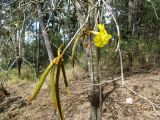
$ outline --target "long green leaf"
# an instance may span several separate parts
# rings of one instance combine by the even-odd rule
[[[40,90],[49,72],[52,67],[53,67],[54,63],[50,63],[48,67],[46,69],[42,75],[38,84],[37,85],[35,90],[34,91],[32,96],[30,98],[29,96],[29,101],[32,101],[36,96]]]
[[[61,63],[62,74],[63,76],[66,89],[68,95],[71,95],[71,90],[70,92],[69,86],[66,75],[64,65],[65,64]]]
[[[55,82],[54,77],[55,69],[57,65],[54,65],[50,71],[50,83],[51,93],[53,101],[54,112],[55,111],[57,110],[57,101],[55,87]]]
[[[75,59],[77,59],[76,54],[76,46],[77,46],[79,41],[82,36],[81,35],[77,36],[77,38],[75,40],[74,44],[72,48],[72,56],[71,60],[72,58],[72,64],[74,68]]]
[[[60,70],[60,66],[61,66],[59,63],[57,68],[56,75],[56,79],[55,88],[56,92],[57,104],[60,116],[61,120],[64,120],[64,116],[61,105],[59,93],[59,84]]]

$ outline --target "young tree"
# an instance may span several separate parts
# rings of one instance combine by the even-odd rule
[[[111,37],[111,35],[107,33],[103,24],[102,23],[102,12],[103,6],[101,9],[101,2],[95,0],[89,1],[88,0],[88,4],[84,4],[84,6],[78,6],[81,4],[76,2],[78,2],[79,1],[75,1],[75,7],[76,5],[78,11],[77,13],[78,17],[82,17],[84,15],[85,20],[81,18],[79,22],[80,28],[73,37],[61,53],[61,46],[58,50],[57,57],[53,60],[51,53],[51,47],[47,44],[48,54],[50,58],[50,64],[47,68],[42,76],[38,85],[34,92],[33,96],[31,96],[30,100],[32,100],[36,96],[40,89],[48,73],[51,72],[51,76],[55,75],[54,74],[55,67],[57,69],[56,72],[56,78],[55,82],[53,77],[52,77],[51,78],[51,91],[53,96],[55,108],[55,110],[57,105],[61,118],[62,119],[64,119],[60,102],[59,93],[59,84],[58,86],[60,67],[61,67],[65,82],[66,87],[68,87],[68,85],[63,64],[63,56],[66,51],[67,48],[69,48],[71,43],[74,39],[77,34],[84,26],[85,25],[86,27],[87,25],[85,33],[79,35],[81,36],[75,39],[77,39],[75,43],[83,37],[86,38],[85,40],[87,44],[86,51],[87,58],[88,64],[88,71],[89,71],[91,87],[90,88],[89,99],[91,107],[90,120],[99,120],[103,117],[101,116],[102,110],[102,89],[100,83],[100,70],[99,66],[100,58],[100,48],[104,47],[108,42]],[[40,20],[40,25],[43,33],[45,30],[44,25],[41,19]],[[82,7],[86,7],[88,8],[84,9],[85,13],[80,13],[80,11],[84,11],[82,9]],[[49,42],[48,37],[46,37],[44,33],[43,34],[44,38]],[[40,9],[38,9],[39,15],[39,16],[42,14]],[[73,46],[75,47],[76,44]],[[99,28],[99,33],[98,31]]]

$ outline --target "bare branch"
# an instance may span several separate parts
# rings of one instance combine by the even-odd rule
[[[90,12],[98,5],[98,1],[88,12],[88,14],[85,21],[76,32],[73,37],[72,37],[70,41],[64,49],[62,53],[63,55],[65,52],[74,40],[76,36],[85,25],[87,22],[90,15]]]

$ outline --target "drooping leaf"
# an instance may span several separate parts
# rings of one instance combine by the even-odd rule
[[[77,58],[76,55],[76,48],[80,39],[82,36],[80,35],[78,36],[77,37],[75,40],[74,44],[72,48],[72,57],[71,58],[73,67],[74,67],[75,59]]]
[[[55,69],[57,65],[55,65],[55,67],[54,65],[50,71],[50,83],[51,93],[53,101],[53,106],[55,112],[57,109],[57,101],[55,87],[55,78],[54,80]]]
[[[60,45],[57,52],[57,56],[60,56],[61,54],[61,50],[64,45],[62,45],[64,44]]]
[[[58,64],[56,73],[56,77],[55,88],[56,92],[57,104],[58,109],[60,116],[61,120],[64,120],[64,116],[63,111],[61,105],[59,93],[59,81],[60,73],[60,69],[61,65],[59,64]]]
[[[65,64],[61,63],[62,74],[63,76],[66,89],[68,95],[70,96],[71,94],[71,90],[70,92],[69,86],[66,75],[64,65]]]
[[[41,77],[39,82],[36,87],[36,88],[33,93],[34,94],[27,99],[30,101],[32,101],[36,96],[40,90],[48,74],[50,70],[55,64],[53,62],[49,64],[49,65],[44,72]]]

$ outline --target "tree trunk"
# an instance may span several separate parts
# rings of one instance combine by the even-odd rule
[[[79,25],[81,26],[84,22],[84,16],[83,18],[84,13],[82,11],[82,7],[79,1],[75,0],[74,2],[76,9],[76,13]]]
[[[47,50],[47,51],[49,58],[49,59],[51,63],[54,57],[53,56],[53,54],[50,42],[47,32],[45,28],[45,24],[44,23],[42,13],[41,6],[39,3],[38,8],[38,10],[39,22],[41,30],[45,43]]]
[[[20,58],[17,58],[17,66],[18,72],[18,76],[21,77],[21,69],[22,61],[22,57],[18,57]]]
[[[36,36],[36,49],[37,47],[36,56],[36,75],[39,76],[39,65],[40,51],[40,37]],[[38,30],[39,26],[37,22],[36,23],[36,32],[37,36],[39,32]]]
[[[127,13],[129,13],[128,16],[128,29],[131,36],[133,36],[135,31],[135,16],[136,4],[136,0],[129,0],[128,5],[129,12]]]
[[[17,44],[15,45],[17,45],[16,48],[16,52],[17,62],[16,60],[17,64],[18,77],[21,77],[21,70],[22,60],[21,47],[21,43],[20,30],[17,29],[16,32],[16,37],[17,41],[16,39]]]
[[[89,72],[90,76],[91,84],[98,84],[100,83],[99,70],[99,65],[100,49],[96,47],[93,43],[93,35],[90,36],[90,40],[89,42],[90,46],[88,51],[89,51],[88,64]],[[90,101],[91,107],[90,120],[101,120],[102,105],[101,92],[101,86],[99,85],[91,85],[90,92]],[[92,12],[89,19],[89,29],[90,27],[93,31],[95,24],[97,12],[97,9],[95,8]],[[95,5],[96,1],[97,0],[93,0],[91,4],[91,6],[89,6],[89,10],[91,8]]]
[[[128,11],[129,9],[128,14],[128,31],[129,35],[128,39],[132,38],[132,37],[135,33],[135,28],[136,30],[135,25],[135,21],[136,15],[135,17],[136,4],[136,0],[129,0],[128,3]],[[131,51],[128,51],[127,55],[128,53],[128,62],[129,62],[128,66],[128,70],[130,71],[132,67],[133,56],[132,55]]]
[[[90,92],[90,103],[91,107],[90,120],[101,120],[102,105],[101,92],[101,87],[98,85],[91,85]],[[89,50],[90,48],[89,53],[88,65],[89,71],[90,76],[91,84],[98,84],[100,83],[99,70],[99,62],[98,57],[99,51],[98,53],[98,48],[97,48],[93,45],[92,41],[90,42],[91,44],[91,48],[90,46]],[[93,37],[91,37],[91,41],[92,39],[93,41]]]
[[[92,85],[94,84],[98,84],[100,83],[99,70],[99,57],[100,55],[99,48],[96,47],[93,43],[94,36],[93,35],[89,35],[91,36],[85,40],[85,44],[86,44],[85,48],[86,56],[88,64],[88,69],[90,77],[90,83],[92,84],[90,88],[89,99],[91,108],[90,115],[90,120],[101,120],[102,105],[101,94],[101,86],[97,85]],[[84,22],[83,15],[87,16],[86,15],[85,13],[82,13],[82,11],[86,11],[90,10],[95,4],[98,1],[96,0],[89,0],[87,6],[82,6],[79,2],[81,1],[77,1],[75,0],[75,4],[79,25],[82,25]],[[93,30],[95,25],[97,13],[97,8],[93,8],[95,9],[91,11],[89,20],[88,29],[89,27],[92,31]],[[85,7],[85,10],[84,9]]]

